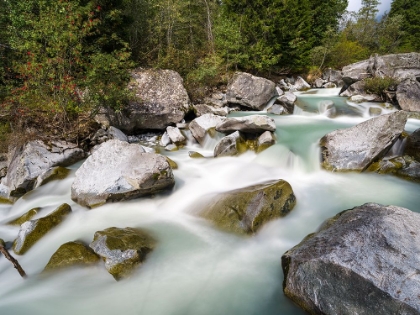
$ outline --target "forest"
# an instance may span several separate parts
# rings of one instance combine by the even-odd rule
[[[416,0],[393,0],[389,13],[377,17],[379,0],[362,0],[362,8],[357,12],[347,12],[347,0],[270,0],[84,0],[0,0],[0,140],[4,139],[8,133],[42,126],[63,131],[58,137],[72,139],[79,136],[79,127],[101,106],[110,106],[116,110],[122,110],[131,96],[125,88],[129,79],[129,69],[140,67],[164,68],[178,71],[182,76],[192,99],[199,99],[209,86],[225,84],[231,72],[239,70],[270,77],[298,74],[311,78],[319,76],[323,69],[330,67],[337,69],[354,62],[365,59],[374,53],[383,54],[420,51],[420,8]]]

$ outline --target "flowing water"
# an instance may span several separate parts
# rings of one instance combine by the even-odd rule
[[[67,179],[48,183],[17,201],[13,206],[0,205],[0,237],[10,241],[16,237],[18,229],[4,224],[34,207],[42,206],[41,217],[65,201],[72,206],[73,212],[59,227],[49,233],[24,255],[17,258],[29,277],[24,281],[5,258],[0,257],[0,315],[94,314],[191,315],[252,315],[290,315],[305,314],[282,295],[281,255],[318,228],[324,220],[343,210],[369,202],[398,205],[420,213],[420,185],[393,177],[375,174],[331,173],[320,169],[318,140],[325,134],[336,129],[350,127],[369,118],[367,104],[356,105],[336,96],[339,91],[325,89],[298,94],[298,109],[293,116],[273,116],[277,125],[277,144],[257,155],[249,152],[238,157],[190,159],[187,151],[194,150],[211,157],[216,140],[207,140],[204,149],[192,144],[179,151],[167,154],[180,166],[174,172],[176,184],[172,192],[153,197],[109,204],[88,211],[70,200],[70,187],[74,177],[74,172],[80,164],[72,166],[72,173]],[[270,179],[285,179],[291,184],[297,198],[297,205],[287,217],[269,222],[254,237],[240,237],[217,230],[209,223],[191,214],[201,205],[202,196],[263,182]],[[149,230],[159,241],[159,245],[132,278],[117,282],[109,275],[101,264],[95,267],[73,269],[47,276],[40,274],[51,256],[62,243],[80,239],[90,244],[95,231],[111,227],[139,227]],[[320,102],[331,99],[336,105],[338,116],[333,119],[326,117]],[[405,129],[410,132],[420,127],[420,120],[409,120]],[[256,113],[248,112],[235,115],[247,115]]]

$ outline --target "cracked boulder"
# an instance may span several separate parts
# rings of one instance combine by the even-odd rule
[[[309,314],[342,315],[403,314],[420,315],[420,278],[419,274],[420,256],[420,215],[407,209],[394,206],[385,206],[373,203],[369,203],[340,213],[325,222],[317,232],[309,235],[299,244],[285,253],[282,258],[284,277],[283,287],[285,295]]]

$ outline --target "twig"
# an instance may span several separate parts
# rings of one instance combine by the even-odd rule
[[[17,260],[12,256],[10,254],[8,251],[5,247],[4,241],[1,238],[0,241],[0,252],[13,264],[15,269],[18,271],[22,278],[26,278],[27,276],[25,272],[22,268]]]

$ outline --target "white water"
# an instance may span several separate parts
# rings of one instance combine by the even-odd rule
[[[70,189],[76,164],[70,177],[60,182],[52,182],[36,190],[12,206],[0,205],[0,238],[13,241],[19,229],[3,224],[37,206],[44,207],[41,217],[63,202],[69,203],[74,211],[63,224],[48,234],[23,256],[16,256],[30,278],[23,281],[6,259],[0,256],[0,315],[92,314],[193,315],[305,314],[284,297],[282,289],[281,255],[302,240],[306,235],[315,231],[325,219],[343,210],[369,202],[401,206],[420,212],[420,185],[393,177],[374,174],[332,173],[320,169],[318,141],[323,135],[335,129],[349,127],[368,119],[363,111],[356,111],[346,106],[344,100],[327,94],[304,94],[299,96],[299,102],[315,109],[319,100],[330,99],[339,102],[343,112],[351,115],[330,119],[317,113],[288,116],[274,116],[278,127],[276,133],[278,144],[259,154],[249,153],[237,157],[194,159],[188,158],[188,151],[193,150],[209,156],[216,141],[208,141],[204,149],[193,145],[167,155],[179,164],[179,170],[174,170],[176,184],[173,192],[154,197],[110,204],[91,210],[79,206],[70,200]],[[199,207],[202,196],[278,178],[286,179],[292,186],[297,198],[297,206],[287,217],[270,222],[255,236],[244,238],[219,231],[209,223],[190,214]],[[118,282],[100,265],[91,268],[70,270],[50,276],[39,275],[51,256],[60,245],[68,241],[83,240],[88,243],[92,240],[94,232],[111,226],[124,227],[142,227],[152,232],[159,241],[159,246],[150,255],[145,263],[132,278]],[[420,127],[420,120],[409,120],[405,129],[412,131]]]

